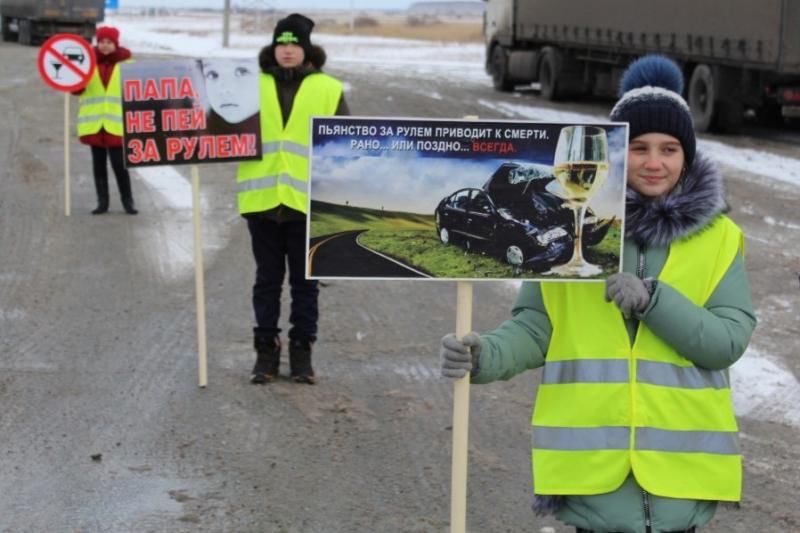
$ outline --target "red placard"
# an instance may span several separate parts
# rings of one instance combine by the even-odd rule
[[[76,34],[62,33],[49,38],[40,48],[37,63],[41,77],[49,86],[59,91],[70,92],[82,89],[87,85],[94,71],[96,60],[94,51],[89,43],[82,37]]]

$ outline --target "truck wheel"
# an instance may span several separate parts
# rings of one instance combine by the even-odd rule
[[[8,42],[14,41],[17,39],[12,31],[11,31],[8,18],[6,17],[0,17],[0,25],[2,28],[2,37],[3,41]]]
[[[558,80],[561,68],[561,57],[557,50],[550,47],[546,47],[542,49],[542,55],[539,66],[539,72],[540,94],[543,99],[550,101],[558,100],[561,96],[558,87]]]
[[[512,90],[514,86],[508,76],[508,57],[506,49],[501,45],[497,44],[492,48],[491,57],[491,70],[494,88],[499,91],[508,92]]]
[[[696,129],[701,132],[707,132],[711,125],[714,113],[715,105],[715,87],[713,74],[711,68],[707,65],[703,64],[699,64],[694,69],[691,76],[688,89],[688,102],[694,121]]]
[[[28,46],[32,44],[31,31],[31,25],[29,20],[25,19],[18,19],[18,40],[19,44]]]

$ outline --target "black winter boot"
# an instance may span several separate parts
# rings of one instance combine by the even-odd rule
[[[294,340],[290,340],[289,349],[291,376],[294,382],[300,383],[315,384],[314,372],[311,363],[312,343],[308,341]]]
[[[97,198],[97,207],[92,212],[93,215],[97,215],[107,213],[109,206],[109,193],[107,176],[94,176]]]
[[[115,169],[117,183],[121,198],[121,202],[126,213],[130,215],[134,215],[138,214],[138,210],[135,207],[132,191],[129,172],[124,168],[122,169]]]
[[[254,343],[257,355],[256,362],[253,369],[251,379],[251,383],[256,384],[263,384],[271,382],[275,380],[279,374],[279,370],[281,347],[280,339],[276,337],[274,340],[265,342],[263,339],[256,339]]]

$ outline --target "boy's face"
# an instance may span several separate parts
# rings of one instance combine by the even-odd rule
[[[203,60],[203,75],[205,80],[207,95],[211,108],[227,122],[233,124],[241,122],[258,112],[260,107],[259,88],[257,77],[257,63],[253,60],[217,59]]]
[[[305,53],[303,48],[296,44],[291,43],[287,44],[276,44],[274,51],[276,60],[281,67],[286,68],[294,68],[302,65],[305,60]]]

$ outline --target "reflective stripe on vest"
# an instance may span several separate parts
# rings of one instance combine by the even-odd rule
[[[282,204],[304,213],[308,207],[308,170],[309,164],[310,120],[311,116],[333,116],[337,110],[342,93],[342,84],[337,80],[320,72],[304,77],[295,97],[288,121],[284,127],[275,81],[272,76],[262,73],[260,77],[261,103],[260,117],[262,144],[262,160],[239,162],[237,174],[239,210],[241,214],[265,211]]]
[[[625,383],[629,382],[628,361],[616,359],[580,359],[567,361],[554,361],[545,366],[542,379],[542,384],[575,383]],[[660,362],[643,360],[637,363],[637,382],[691,389],[715,388],[720,389],[729,387],[728,378],[723,372],[703,369],[693,366],[689,367]]]
[[[636,428],[636,448],[640,450],[657,450],[677,452],[712,453],[727,455],[739,454],[740,450],[736,432],[697,431],[669,431],[650,428]],[[603,427],[581,428],[541,426],[536,429],[534,445],[539,449],[562,450],[628,450],[630,441],[630,427]]]
[[[97,69],[93,73],[84,91],[79,98],[79,109],[77,121],[77,129],[79,137],[97,133],[102,129],[113,135],[123,136],[123,121],[120,64],[115,64],[107,87],[103,86],[101,78]]]
[[[698,368],[659,339],[641,322],[632,347],[622,315],[613,304],[605,301],[603,283],[541,283],[544,302],[553,327],[547,358],[533,413],[533,464],[536,494],[560,495],[609,493],[619,487],[631,470],[642,488],[663,497],[710,500],[737,501],[741,498],[741,461],[728,372]],[[689,238],[672,244],[659,279],[699,306],[707,301],[743,246],[742,232],[729,218],[720,215],[707,229]]]

